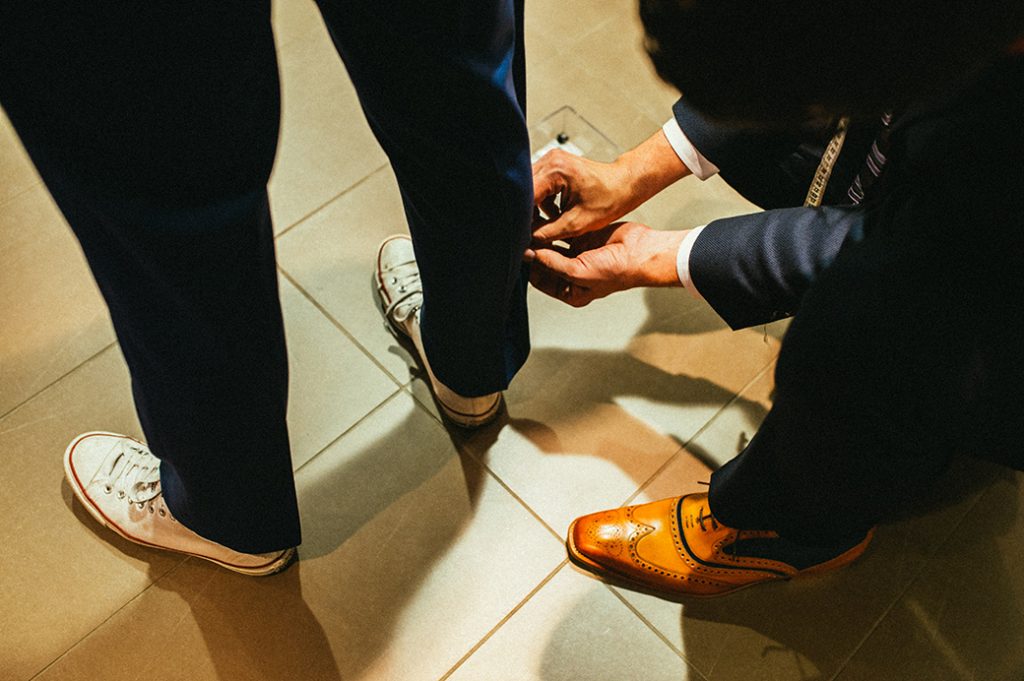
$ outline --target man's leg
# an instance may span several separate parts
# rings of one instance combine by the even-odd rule
[[[954,301],[946,295],[943,266],[950,258],[926,240],[897,244],[878,239],[845,247],[800,299],[800,309],[786,335],[777,369],[775,403],[755,437],[740,455],[713,474],[709,491],[579,518],[569,530],[569,555],[586,569],[669,596],[716,595],[766,581],[826,571],[848,564],[864,551],[871,538],[873,526],[904,501],[932,483],[947,466],[955,439],[976,430],[970,418],[980,405],[971,402],[980,375],[971,357],[970,334],[944,333],[947,318],[978,318],[979,300],[966,295]]]
[[[462,396],[480,396],[503,390],[527,357],[529,348],[522,255],[530,239],[532,188],[528,141],[523,110],[522,2],[515,0],[455,0],[437,3],[320,0],[323,15],[355,85],[368,120],[391,161],[401,189],[423,286],[421,324],[423,344],[435,375],[446,386]]]
[[[287,361],[277,290],[272,229],[265,188],[277,140],[278,86],[268,2],[249,1],[185,7],[177,3],[96,2],[79,5],[46,2],[4,9],[0,29],[0,98],[50,190],[78,238],[107,303],[130,371],[136,405],[147,440],[160,460],[159,487],[166,505],[159,508],[202,537],[243,553],[274,552],[299,544],[300,536],[286,425]],[[152,500],[154,478],[145,477],[150,456],[130,443],[96,438],[113,452],[96,476],[118,477],[130,502],[135,497],[141,514]]]
[[[902,503],[930,485],[948,467],[954,441],[977,429],[970,416],[978,407],[971,396],[972,351],[962,334],[946,328],[950,317],[966,327],[982,306],[972,304],[965,286],[961,301],[949,297],[942,266],[950,257],[924,243],[908,246],[874,240],[844,251],[807,294],[784,339],[776,373],[776,392],[772,409],[745,450],[713,475],[708,501],[717,518],[734,527],[774,530],[797,542],[813,545],[838,545],[857,540]]]

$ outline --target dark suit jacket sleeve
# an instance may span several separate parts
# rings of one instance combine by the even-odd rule
[[[749,201],[763,208],[795,207],[801,205],[822,154],[834,131],[833,126],[808,124],[793,132],[752,130],[727,126],[709,119],[691,107],[684,99],[679,99],[673,107],[674,118],[696,149],[719,168],[722,178]],[[845,193],[862,164],[877,129],[877,121],[852,124],[843,150],[835,166],[824,204],[846,203]]]
[[[769,322],[796,314],[805,293],[821,272],[833,262],[844,243],[862,239],[863,211],[857,208],[826,207],[817,209],[801,208],[779,209],[713,221],[706,226],[694,243],[689,259],[690,276],[697,290],[731,328],[738,329]]]

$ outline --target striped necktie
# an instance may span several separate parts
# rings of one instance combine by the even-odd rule
[[[881,119],[882,127],[872,144],[864,165],[855,178],[848,191],[848,196],[854,205],[861,204],[868,190],[881,174],[884,168],[889,150],[892,117],[892,112],[886,112]]]

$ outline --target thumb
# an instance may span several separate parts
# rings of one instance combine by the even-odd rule
[[[581,272],[581,262],[577,259],[564,256],[558,250],[550,248],[539,248],[534,251],[534,260],[542,266],[556,275],[577,284]]]
[[[589,230],[580,228],[580,208],[574,207],[561,214],[555,219],[543,224],[534,230],[533,236],[534,242],[549,243],[556,240],[572,238]]]

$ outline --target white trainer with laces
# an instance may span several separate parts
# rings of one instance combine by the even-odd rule
[[[500,411],[502,400],[500,392],[477,397],[465,397],[455,392],[438,380],[431,369],[424,351],[420,331],[419,315],[423,300],[422,287],[411,239],[403,235],[395,235],[384,240],[378,250],[375,272],[375,281],[378,300],[390,330],[408,349],[428,375],[435,401],[444,417],[459,427],[470,428],[480,427],[494,420]]]
[[[202,537],[179,523],[171,514],[164,501],[160,484],[159,461],[144,444],[130,437],[106,432],[91,432],[80,435],[71,442],[64,455],[65,473],[71,488],[79,500],[96,520],[126,539],[142,545],[183,553],[208,560],[235,572],[255,576],[269,575],[283,570],[295,559],[295,547],[261,555],[241,553]]]

